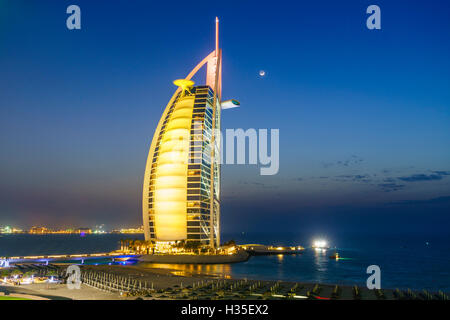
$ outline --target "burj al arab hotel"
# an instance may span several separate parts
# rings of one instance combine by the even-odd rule
[[[146,164],[143,188],[143,220],[145,239],[157,243],[183,240],[188,241],[197,241],[212,247],[219,247],[220,241],[220,137],[216,132],[220,131],[221,110],[240,105],[236,100],[221,102],[222,80],[221,82],[222,51],[219,47],[218,21],[216,17],[216,30],[215,49],[200,62],[185,78],[173,81],[178,87],[166,106],[160,119],[153,137]],[[204,85],[196,85],[191,79],[204,65],[206,69],[206,79]]]

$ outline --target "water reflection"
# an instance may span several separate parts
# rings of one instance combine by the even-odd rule
[[[317,281],[322,281],[324,278],[324,276],[328,270],[328,262],[327,253],[325,249],[315,249],[314,252],[314,261],[316,277]]]
[[[145,268],[153,268],[170,270],[173,275],[181,276],[185,276],[200,275],[200,274],[224,278],[228,279],[231,278],[231,266],[228,264],[174,264],[152,263],[139,263],[138,266]]]

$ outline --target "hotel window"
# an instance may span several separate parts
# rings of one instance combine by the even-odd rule
[[[195,158],[200,158],[202,157],[202,153],[200,152],[191,152],[190,155],[191,159],[192,157]]]
[[[188,203],[187,201],[187,206],[190,207],[196,207],[200,206],[200,202],[196,201],[191,202],[190,200]]]

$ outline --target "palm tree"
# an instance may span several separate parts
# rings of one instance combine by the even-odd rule
[[[11,271],[13,270],[7,269],[3,269],[0,274],[1,278],[8,277],[11,275]]]
[[[23,272],[18,269],[13,269],[11,273],[10,272],[11,276],[15,277],[15,276],[19,277],[17,276],[23,275]]]

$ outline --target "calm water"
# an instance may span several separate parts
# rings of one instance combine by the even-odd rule
[[[252,257],[248,262],[226,265],[147,265],[152,266],[176,268],[183,272],[204,272],[242,278],[317,282],[349,285],[354,284],[365,285],[367,277],[366,267],[373,264],[380,266],[382,287],[387,288],[405,288],[450,291],[450,236],[424,235],[401,235],[383,236],[351,235],[326,237],[331,247],[336,246],[341,256],[349,259],[336,261],[328,258],[333,249],[323,254],[307,248],[302,255],[268,256]],[[89,235],[82,237],[75,235],[0,235],[0,256],[107,252],[117,249],[121,238],[137,238],[142,239],[142,235],[111,235]],[[257,243],[283,245],[301,245],[308,247],[314,237],[289,234],[231,234],[223,236],[223,240],[235,239],[239,243]]]

